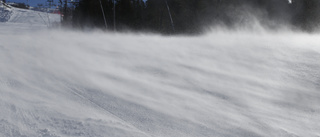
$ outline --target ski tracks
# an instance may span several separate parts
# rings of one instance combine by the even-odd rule
[[[119,117],[115,114],[111,112],[107,109],[103,107],[103,104],[98,103],[94,100],[91,98],[94,98],[94,95],[91,95],[91,97],[89,97],[86,95],[85,94],[86,90],[82,88],[74,86],[68,86],[68,87],[72,94],[73,94],[83,100],[89,103],[96,108],[100,109],[102,111],[108,115],[109,116],[111,116],[117,120],[118,120],[130,128],[131,128],[139,132],[147,137],[152,137],[152,136],[141,130],[131,124],[125,120]]]

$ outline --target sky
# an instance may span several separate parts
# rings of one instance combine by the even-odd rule
[[[45,4],[46,0],[7,0],[7,2],[11,2],[22,3],[27,3],[31,6],[35,6],[40,3],[43,4]],[[54,0],[55,2],[58,0]]]

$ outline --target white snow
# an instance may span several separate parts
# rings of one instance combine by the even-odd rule
[[[25,136],[30,137],[38,136],[45,137],[72,137],[76,136],[95,137],[153,136],[158,137],[220,137],[233,136],[246,137],[250,136],[315,137],[320,137],[320,47],[319,34],[308,34],[286,31],[274,33],[270,32],[230,31],[215,30],[203,36],[195,37],[168,37],[146,34],[119,34],[96,32],[81,32],[46,29],[46,25],[42,24],[41,19],[29,11],[15,9],[10,22],[0,23],[0,136],[11,137]]]

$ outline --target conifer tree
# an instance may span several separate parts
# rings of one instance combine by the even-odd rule
[[[293,21],[295,25],[296,25],[304,30],[308,31],[312,31],[315,28],[319,28],[320,26],[320,1],[318,0],[296,0],[294,1],[293,1],[296,7],[294,7],[298,10],[299,10]]]
[[[311,30],[318,26],[319,26],[320,16],[319,18],[320,0],[293,0],[293,4],[289,4],[287,0],[202,0],[121,0],[101,0],[109,26],[109,30],[113,28],[113,21],[116,20],[118,30],[130,29],[133,30],[149,30],[167,34],[169,33],[173,33],[172,20],[174,23],[175,33],[199,33],[207,26],[211,26],[214,24],[222,25],[230,28],[238,26],[240,24],[247,24],[253,16],[259,20],[262,25],[272,28],[276,28],[279,23],[290,24],[306,29]],[[74,26],[83,27],[83,26],[102,27],[104,23],[100,5],[98,0],[80,0],[80,4],[76,6],[72,20]],[[116,17],[114,20],[113,7],[116,3]],[[169,10],[166,4],[171,8]]]

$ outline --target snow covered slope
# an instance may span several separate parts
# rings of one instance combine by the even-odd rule
[[[48,14],[44,12],[41,12],[23,9],[15,8],[8,5],[4,5],[1,1],[0,6],[0,22],[14,23],[22,25],[28,25],[28,27],[37,26],[37,27],[42,26],[48,26],[54,23],[60,22],[60,16],[56,14]]]
[[[41,23],[30,28],[16,26],[28,26],[23,24],[11,23],[0,23],[0,136],[9,137],[72,137],[76,136],[89,137],[200,137],[227,137],[232,136],[247,137],[266,136],[297,137],[320,137],[320,131],[320,48],[319,35],[288,32],[271,33],[267,32],[248,32],[244,31],[232,32],[216,31],[201,37],[165,37],[153,35],[117,34],[109,34],[97,32],[91,32],[87,33],[45,29]]]
[[[13,14],[8,22],[17,23],[23,23],[33,25],[47,25],[50,23],[55,23],[60,21],[60,16],[56,14],[48,14],[44,12],[33,11],[29,10],[23,9],[14,8],[13,13]]]

